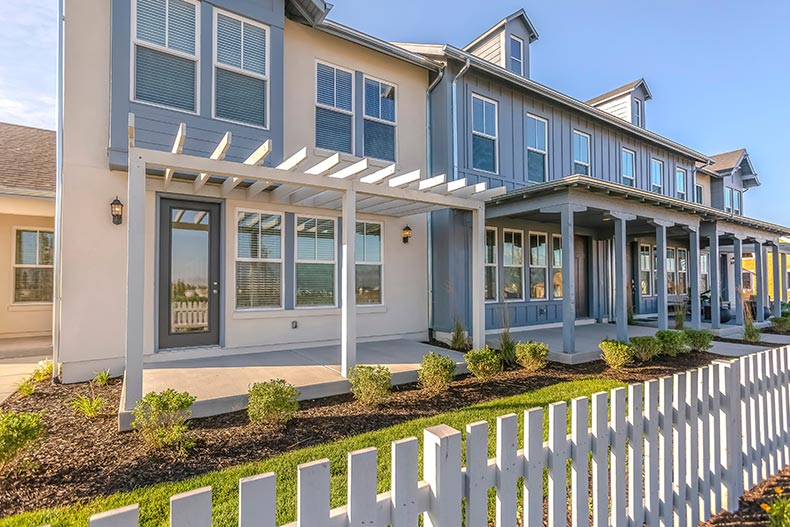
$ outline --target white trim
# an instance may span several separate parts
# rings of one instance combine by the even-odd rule
[[[511,302],[523,302],[525,298],[525,264],[526,242],[524,230],[509,228],[502,228],[503,236],[503,276],[506,268],[519,268],[521,271],[521,294],[519,298],[509,298],[505,295],[502,301],[506,303]],[[520,235],[521,239],[521,264],[505,264],[504,252],[506,243],[505,236],[508,233],[512,233]]]
[[[644,111],[643,104],[642,100],[637,98],[633,98],[632,112],[636,114],[632,116],[632,123],[636,126],[643,127],[644,119]],[[634,112],[634,108],[636,108],[637,112]]]
[[[562,300],[564,295],[565,285],[564,279],[565,277],[561,261],[562,259],[562,234],[551,233],[550,237],[551,239],[551,243],[549,251],[551,252],[551,259],[550,272],[551,276],[547,276],[547,280],[551,286],[551,294],[549,295],[552,301],[558,300]],[[554,296],[553,281],[553,276],[556,271],[561,272],[563,296]],[[554,251],[556,250],[555,243],[559,239],[560,261],[560,266],[555,266],[554,259]],[[547,254],[547,264],[549,259]]]
[[[54,286],[54,244],[52,248],[53,256],[53,264],[39,264],[40,258],[40,233],[45,232],[54,234],[54,229],[50,228],[42,227],[12,226],[11,247],[10,255],[11,259],[10,295],[9,306],[9,310],[15,310],[13,308],[42,306],[53,306],[53,301],[17,301],[15,297],[16,285],[16,269],[20,268],[27,269],[53,269],[53,288]],[[17,245],[16,247],[17,233],[20,231],[36,232],[36,264],[17,264],[16,257]],[[53,300],[54,298],[54,289],[53,291]]]
[[[510,33],[510,42],[507,43],[510,44],[505,51],[506,59],[506,69],[512,73],[515,73],[522,76],[524,75],[524,41],[519,37]],[[512,42],[514,39],[519,45],[520,53],[521,57],[518,60],[520,68],[518,72],[512,71],[510,67],[510,63],[513,59],[512,54]]]
[[[654,249],[650,244],[639,244],[638,249],[638,280],[641,282],[638,284],[639,290],[639,296],[642,298],[647,298],[655,296],[654,287],[655,281],[654,277],[655,269],[654,261],[655,262],[653,253]],[[642,272],[648,272],[648,288],[647,293],[642,293],[641,284]],[[643,269],[642,264],[642,249],[648,248],[647,255],[649,260],[648,265],[648,269]]]
[[[650,166],[649,181],[650,191],[659,194],[663,195],[665,186],[664,181],[665,174],[664,173],[665,166],[664,161],[656,157],[652,156],[650,158]],[[661,168],[660,174],[661,178],[661,185],[655,185],[653,179],[653,162],[658,162]],[[659,189],[657,192],[653,187],[658,187]]]
[[[677,296],[677,271],[678,267],[677,262],[677,247],[673,246],[667,246],[666,249],[667,254],[664,255],[665,261],[665,268],[667,275],[667,295]],[[674,291],[670,293],[669,288],[670,285],[669,278],[671,274],[673,278],[672,284]],[[670,261],[674,270],[670,270]],[[669,255],[671,250],[671,258]]]
[[[528,301],[533,302],[550,301],[550,297],[548,289],[549,252],[550,248],[549,243],[549,232],[533,231],[528,231],[526,267],[528,272],[529,278],[528,283],[529,293],[527,296]],[[533,265],[531,260],[532,248],[531,237],[534,235],[544,237],[546,250],[544,265]],[[531,295],[531,272],[532,268],[545,270],[544,287],[544,297],[540,298],[533,298]]]
[[[285,270],[285,213],[242,207],[236,207],[234,210],[234,254],[233,252],[234,262],[254,262],[279,263],[281,268],[280,279],[280,306],[238,307],[237,295],[238,289],[238,277],[235,266],[233,270],[235,287],[233,309],[234,312],[242,312],[281,311],[285,309],[284,294]],[[239,213],[248,213],[271,216],[278,216],[280,219],[280,258],[276,259],[272,258],[239,258],[238,253],[239,248],[238,241],[239,237],[238,224],[238,219]]]
[[[487,262],[488,250],[488,246],[486,243],[486,252],[484,256],[484,273],[486,268],[493,267],[494,271],[494,298],[485,300],[486,303],[498,303],[499,299],[499,284],[498,280],[499,276],[498,269],[498,261],[499,263],[498,252],[499,247],[498,230],[496,226],[488,226],[484,229],[486,234],[490,231],[494,232],[494,241],[493,262]]]
[[[489,98],[472,92],[471,97],[472,108],[470,108],[471,112],[471,132],[473,136],[477,135],[484,138],[494,140],[494,162],[495,164],[494,171],[490,171],[478,168],[474,166],[474,157],[473,150],[471,147],[472,155],[472,163],[470,169],[481,172],[492,174],[499,174],[499,165],[498,116],[498,101]],[[487,102],[494,105],[495,129],[495,135],[491,135],[486,133],[475,130],[474,115],[474,99],[480,99],[484,104]],[[485,121],[485,104],[483,118]]]
[[[694,185],[695,194],[694,199],[695,197],[695,203],[702,205],[704,200],[704,186],[696,183]],[[697,192],[699,189],[699,193]]]
[[[526,142],[527,146],[527,152],[531,151],[539,153],[544,156],[544,169],[543,182],[548,181],[548,172],[549,158],[548,154],[549,144],[549,123],[548,119],[539,116],[531,113],[527,113],[526,126],[527,138]],[[543,122],[544,126],[544,140],[545,150],[543,151],[537,148],[529,146],[529,138],[528,134],[529,130],[529,120],[531,119]],[[526,167],[526,177],[527,181],[533,181],[529,179],[529,164],[527,158]]]
[[[552,323],[548,323],[506,328],[512,333],[557,328],[563,328],[563,322],[554,322]],[[599,323],[593,318],[586,317],[584,318],[579,318],[575,319],[574,325],[579,326],[594,325]],[[486,335],[494,335],[502,333],[505,328],[497,328],[495,329],[490,329],[486,330]]]
[[[356,216],[356,224],[371,224],[379,225],[380,229],[380,248],[378,261],[358,261],[355,253],[355,272],[356,270],[356,265],[368,265],[372,266],[377,265],[380,269],[380,292],[381,300],[377,303],[371,303],[359,304],[356,300],[355,294],[355,305],[359,308],[381,306],[385,306],[384,269],[384,251],[385,245],[384,222],[376,220],[369,220]],[[365,243],[365,234],[363,233],[362,251],[364,257]],[[355,226],[355,236],[356,234],[356,225]],[[357,246],[355,243],[355,250]]]
[[[688,170],[682,167],[676,166],[675,169],[675,192],[678,199],[687,200],[688,198],[688,189],[689,185],[688,176]],[[678,188],[679,175],[682,171],[683,177],[682,177],[684,184],[684,192],[681,193]]]
[[[337,223],[338,217],[326,216],[321,216],[310,214],[304,214],[294,213],[294,230],[293,234],[294,242],[294,256],[293,260],[294,280],[294,310],[299,310],[324,309],[338,307],[338,290],[339,286],[338,279],[338,248],[337,244],[338,240]],[[332,264],[333,268],[333,304],[311,305],[299,306],[298,301],[297,292],[298,288],[296,266],[300,263],[309,263]],[[299,218],[321,220],[329,220],[333,222],[333,260],[303,260],[298,257],[298,222]],[[317,257],[317,230],[316,232],[316,259]]]
[[[314,62],[315,66],[314,71],[313,83],[314,93],[314,107],[320,108],[351,116],[351,151],[342,153],[353,155],[357,155],[356,148],[356,125],[355,121],[356,101],[356,73],[354,70],[340,66],[330,62],[316,58]],[[338,70],[345,71],[351,75],[351,109],[350,111],[334,106],[329,106],[318,101],[318,64]],[[315,111],[313,113],[313,131],[314,143],[317,136],[317,123]],[[336,105],[337,101],[337,76],[335,70],[334,77],[334,90],[333,97]],[[314,144],[315,149],[320,148]]]
[[[571,144],[572,154],[573,174],[578,174],[574,166],[578,164],[587,167],[587,173],[582,175],[592,177],[591,169],[592,161],[592,138],[591,134],[582,131],[578,129],[573,129],[572,134],[572,140]],[[576,154],[574,150],[573,140],[575,135],[578,135],[587,139],[587,162],[576,159]]]
[[[367,157],[389,163],[397,163],[399,157],[398,153],[399,139],[398,113],[400,105],[398,99],[400,91],[399,85],[393,82],[371,76],[363,73],[362,84],[362,110],[363,126],[362,135],[363,133],[362,157]],[[393,147],[394,159],[390,160],[369,156],[364,150],[364,121],[367,120],[394,127],[394,143]],[[365,99],[366,82],[365,81],[369,79],[380,84],[384,84],[390,86],[395,90],[395,99],[394,97],[395,110],[394,121],[389,121],[380,117],[367,116],[365,106],[366,97]],[[380,100],[379,102],[379,115],[381,115]]]
[[[682,247],[677,247],[675,252],[676,258],[676,276],[675,281],[676,292],[675,294],[680,296],[687,295],[689,291],[689,284],[688,279],[689,249]],[[681,271],[681,253],[685,253],[686,271]],[[684,277],[684,287],[682,291],[679,289],[680,282],[679,278],[682,274]]]
[[[621,175],[621,183],[626,186],[636,187],[637,164],[636,155],[636,151],[621,145],[620,171]],[[623,163],[623,155],[628,152],[632,158],[632,176],[628,178],[625,174]],[[626,181],[630,178],[630,184]]]

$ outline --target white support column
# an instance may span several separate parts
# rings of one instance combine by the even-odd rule
[[[697,229],[689,230],[689,284],[690,286],[689,299],[691,310],[691,325],[693,329],[698,330],[701,328],[701,306],[699,285],[700,281],[700,249],[699,232]]]
[[[613,216],[615,229],[615,245],[614,249],[615,259],[615,315],[616,321],[617,339],[624,342],[629,340],[628,328],[627,305],[627,284],[629,281],[626,271],[626,247],[627,219],[622,215]]]
[[[141,156],[135,149],[131,149],[129,155],[128,186],[125,223],[127,228],[127,263],[126,276],[127,280],[126,303],[125,366],[123,412],[131,412],[143,395],[144,315],[145,218],[145,185],[146,173],[145,164]],[[124,430],[131,430],[131,415],[122,413],[119,417],[119,429]]]
[[[744,322],[744,317],[742,291],[742,278],[743,274],[742,253],[742,239],[735,237],[733,239],[734,263],[734,277],[735,299],[735,319],[737,325],[742,326]]]
[[[342,239],[341,308],[341,373],[346,379],[356,364],[356,349],[357,343],[356,316],[355,275],[355,247],[356,225],[356,191],[348,190],[343,193],[342,204]]]
[[[664,330],[668,329],[668,309],[667,278],[666,262],[667,254],[667,243],[666,232],[667,224],[663,222],[655,222],[656,235],[657,287],[657,310],[658,330]]]
[[[720,305],[721,301],[720,280],[720,265],[719,242],[719,234],[715,227],[709,237],[709,244],[710,254],[709,258],[710,266],[709,270],[711,306],[711,329],[720,329],[721,321]]]
[[[781,285],[780,264],[779,249],[778,245],[774,244],[771,247],[773,274],[773,317],[781,317],[782,313],[780,296]]]
[[[574,259],[574,210],[569,203],[561,209],[562,257],[562,292],[563,352],[567,354],[575,354],[575,329],[576,307],[575,275],[573,265]]]
[[[485,347],[485,285],[484,276],[485,232],[485,206],[481,204],[480,208],[472,210],[472,293],[471,297],[472,303],[472,340],[474,349],[479,349]]]
[[[755,296],[756,294],[756,312],[753,318],[758,322],[763,322],[765,319],[764,313],[766,293],[765,282],[765,257],[762,242],[757,240],[754,245],[754,251],[756,279]]]

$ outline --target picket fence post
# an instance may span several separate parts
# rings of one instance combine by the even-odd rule
[[[89,519],[89,527],[138,527],[139,523],[139,506],[136,504],[92,515]]]
[[[588,493],[589,473],[588,469],[590,446],[590,436],[588,427],[589,413],[589,403],[587,397],[579,397],[572,400],[571,443],[572,466],[571,479],[571,521],[572,527],[589,527],[589,508]]]
[[[742,465],[743,459],[741,441],[741,427],[737,424],[741,422],[740,412],[741,408],[739,368],[733,363],[721,364],[720,369],[724,391],[724,405],[726,418],[724,423],[725,435],[725,443],[722,452],[724,484],[723,509],[730,512],[736,511],[738,507],[738,500],[741,495],[742,477]]]
[[[524,469],[523,492],[524,497],[523,514],[523,527],[543,527],[543,471],[546,466],[546,458],[543,443],[543,408],[533,408],[525,412],[524,421]]]
[[[517,481],[521,474],[518,455],[518,417],[514,414],[509,414],[497,418],[496,454],[496,465],[498,477],[496,479],[496,526],[501,527],[515,527],[517,518]],[[487,459],[487,444],[480,454]],[[480,527],[485,527],[483,522]]]
[[[239,527],[276,527],[276,476],[273,472],[260,475],[244,478],[239,481]]]
[[[425,527],[456,527],[462,525],[462,509],[461,502],[463,491],[463,487],[461,479],[461,436],[460,432],[446,425],[437,425],[424,430],[423,476],[425,481],[429,484],[431,491],[430,507],[423,516]],[[313,526],[324,525],[326,523],[317,523]]]
[[[417,504],[418,476],[418,464],[419,446],[417,438],[412,437],[391,442],[391,517],[392,527],[412,527],[417,524],[418,517]]]

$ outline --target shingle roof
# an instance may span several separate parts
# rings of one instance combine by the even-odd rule
[[[53,131],[6,123],[0,123],[0,189],[8,189],[22,193],[45,194],[49,193],[54,196],[56,181],[56,133]]]
[[[587,104],[592,105],[596,105],[596,104],[626,93],[633,92],[640,84],[644,84],[647,92],[647,97],[649,100],[652,96],[644,78],[640,78],[596,97],[587,101]]]
[[[734,169],[738,166],[742,158],[746,153],[746,149],[739,149],[732,151],[709,156],[714,160],[714,165],[709,167],[717,172]]]

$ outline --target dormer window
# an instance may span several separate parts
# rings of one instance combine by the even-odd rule
[[[523,47],[524,45],[523,40],[511,34],[510,39],[510,50],[509,71],[518,75],[523,76],[524,72],[523,65]]]
[[[643,102],[639,99],[633,99],[633,105],[632,124],[640,127],[644,127],[643,116]]]

